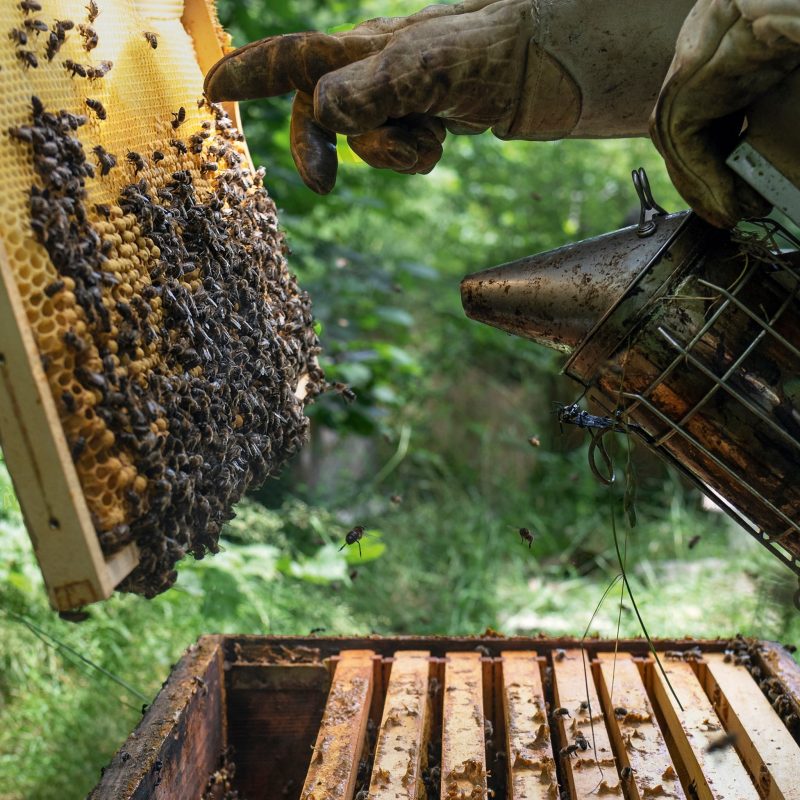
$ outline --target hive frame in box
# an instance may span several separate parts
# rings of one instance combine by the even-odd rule
[[[65,611],[108,598],[117,586],[139,563],[138,549],[133,542],[107,559],[103,556],[59,417],[6,253],[0,240],[0,442],[53,608]],[[193,42],[198,65],[204,74],[224,53],[222,38],[224,34],[207,0],[185,0],[181,22]],[[240,130],[241,126],[237,103],[225,103],[223,107]],[[243,142],[248,165],[254,167]]]
[[[650,686],[658,678],[645,639],[607,640],[535,637],[421,637],[303,638],[219,635],[202,637],[184,655],[130,737],[118,751],[88,800],[143,800],[147,798],[201,797],[210,778],[219,792],[220,756],[230,754],[238,777],[234,786],[244,797],[320,797],[316,789],[337,789],[321,796],[352,799],[351,771],[358,763],[360,746],[349,734],[339,710],[364,733],[364,712],[381,725],[377,733],[403,731],[396,711],[403,708],[416,733],[438,727],[439,722],[418,720],[421,706],[412,701],[431,697],[437,705],[436,720],[447,721],[443,692],[448,666],[460,660],[474,665],[472,689],[480,675],[484,694],[464,704],[460,718],[482,735],[486,710],[494,722],[495,749],[512,750],[516,730],[506,725],[512,700],[516,717],[530,723],[549,695],[543,683],[571,684],[573,697],[564,699],[574,711],[585,690],[580,646],[585,646],[587,666],[601,690],[613,684],[616,665],[617,699],[638,707],[630,692],[638,689],[647,704],[658,691]],[[649,716],[649,722],[671,738],[684,723],[702,748],[719,737],[720,728],[711,724],[715,715],[741,734],[745,765],[762,787],[766,785],[757,749],[771,755],[780,744],[780,758],[769,758],[770,786],[761,797],[798,797],[795,778],[800,758],[786,728],[773,729],[777,716],[750,673],[725,652],[730,640],[654,640],[668,669],[682,671],[705,688],[705,710],[682,723]],[[800,713],[800,669],[785,649],[770,642],[755,642],[761,678],[779,681],[795,713]],[[529,786],[541,786],[539,771],[550,774],[556,765],[532,758],[526,735],[520,751],[526,757],[499,768]],[[421,690],[408,680],[386,715],[398,657],[427,659],[430,669],[413,670],[423,681]],[[620,718],[606,693],[599,700],[606,719],[616,719],[622,734],[637,732],[645,721],[637,711]],[[646,761],[657,755],[652,735],[644,756],[630,749],[631,765],[644,776]],[[690,651],[699,647],[705,660],[695,664],[674,657],[674,650]],[[576,772],[580,758],[591,759],[591,750],[561,761],[558,770]],[[711,757],[708,772],[723,776],[726,759],[739,763],[730,752],[722,760]],[[553,727],[560,747],[573,720],[561,717]],[[308,770],[315,753],[325,750],[324,770]],[[730,689],[743,681],[751,692],[736,698]],[[632,658],[641,669],[623,670],[621,659]],[[585,769],[589,786],[597,787],[597,771]],[[338,767],[341,755],[350,767],[347,777]],[[307,769],[317,785],[303,787]],[[336,746],[326,736],[341,728]],[[748,733],[758,734],[760,748],[754,748]],[[391,791],[372,793],[370,797],[398,796]],[[360,702],[346,701],[357,689]],[[699,797],[715,797],[702,786]],[[504,692],[501,713],[496,692]],[[551,797],[540,791],[525,797]],[[670,758],[661,740],[661,757]],[[420,751],[402,750],[416,759]],[[540,676],[531,682],[526,669]],[[782,795],[779,785],[794,787]],[[610,673],[609,682],[601,676],[604,669]]]

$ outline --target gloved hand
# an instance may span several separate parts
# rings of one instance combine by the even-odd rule
[[[672,55],[678,29],[693,0],[668,0],[670,13],[665,15],[663,0],[606,0],[601,27],[590,19],[595,7],[586,0],[467,0],[456,5],[433,5],[408,18],[382,18],[363,23],[351,31],[330,35],[313,32],[266,38],[226,55],[206,76],[205,91],[211,101],[248,99],[278,95],[296,89],[291,126],[291,148],[301,177],[312,190],[325,194],[333,188],[336,176],[335,133],[347,134],[350,147],[370,165],[408,173],[429,172],[440,158],[445,133],[478,133],[489,128],[500,138],[533,139],[645,135],[648,117]]]
[[[652,138],[664,157],[673,182],[682,195],[701,216],[718,227],[732,227],[740,218],[764,215],[770,206],[723,163],[740,134],[747,107],[800,65],[800,0],[699,0],[687,18],[679,35],[674,58],[651,119]]]

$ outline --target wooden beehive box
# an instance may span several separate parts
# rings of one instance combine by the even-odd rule
[[[800,798],[800,669],[781,645],[752,641],[661,641],[656,644],[677,702],[643,640],[587,641],[583,653],[578,640],[538,638],[381,638],[345,639],[206,636],[186,653],[128,741],[121,747],[90,797],[94,800],[140,800],[144,798],[208,798],[334,800],[405,798],[577,798],[602,796],[696,798]]]

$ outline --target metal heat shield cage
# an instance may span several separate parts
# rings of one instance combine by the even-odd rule
[[[609,412],[642,427],[638,433],[650,447],[687,477],[793,572],[800,575],[800,339],[800,274],[797,241],[789,240],[795,251],[780,252],[775,245],[785,232],[770,220],[761,223],[760,235],[743,238],[712,228],[691,212],[684,212],[681,224],[589,334],[564,367],[564,372],[585,386],[589,396]]]

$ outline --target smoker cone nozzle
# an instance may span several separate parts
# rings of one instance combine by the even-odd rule
[[[572,353],[623,294],[625,290],[669,240],[684,218],[684,213],[660,218],[657,230],[645,239],[637,235],[637,227],[633,226],[469,275],[461,283],[462,305],[468,317],[558,350]]]

